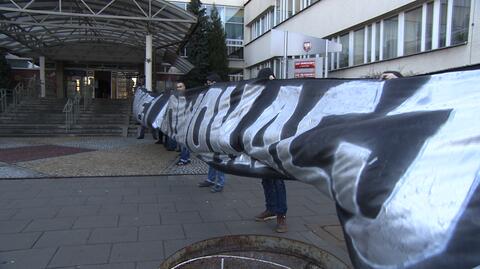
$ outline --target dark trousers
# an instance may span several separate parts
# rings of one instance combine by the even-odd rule
[[[287,211],[286,190],[285,185],[283,180],[279,179],[262,179],[262,184],[264,191],[266,206],[266,208],[268,211],[278,215],[285,215]]]

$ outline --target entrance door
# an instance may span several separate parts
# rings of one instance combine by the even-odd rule
[[[96,86],[95,91],[95,98],[110,98],[111,92],[111,72],[109,71],[95,71],[95,81],[97,82],[95,86]]]

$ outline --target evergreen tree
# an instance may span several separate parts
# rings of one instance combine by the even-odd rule
[[[228,58],[225,32],[217,9],[214,3],[210,16],[210,22],[208,30],[208,45],[210,54],[208,59],[210,71],[218,73],[224,81],[228,81]]]
[[[188,11],[197,17],[197,23],[196,27],[192,33],[186,46],[187,55],[188,59],[195,67],[185,76],[184,80],[189,87],[204,85],[206,77],[209,71],[208,66],[209,52],[207,35],[208,31],[208,17],[207,19],[205,8],[202,8],[202,4],[200,0],[191,0],[187,7],[187,11]]]
[[[12,74],[11,69],[5,58],[6,54],[7,53],[1,52],[0,53],[0,88],[4,88],[8,89],[11,88],[13,84],[12,79]]]

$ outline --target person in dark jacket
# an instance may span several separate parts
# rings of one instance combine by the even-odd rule
[[[288,231],[286,220],[287,207],[286,190],[284,180],[280,179],[272,179],[262,178],[262,184],[264,192],[266,209],[261,213],[255,217],[255,221],[266,221],[272,219],[277,219],[276,232],[283,233]],[[259,79],[271,80],[275,79],[275,76],[270,68],[265,68],[260,70],[257,77]]]

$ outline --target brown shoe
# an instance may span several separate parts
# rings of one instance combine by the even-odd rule
[[[256,216],[255,217],[255,221],[257,221],[261,222],[276,218],[276,215],[272,213],[267,210],[265,210],[265,211]]]
[[[278,215],[276,216],[277,220],[277,225],[275,231],[278,233],[284,233],[288,231],[288,228],[286,222],[286,216],[284,215]]]

